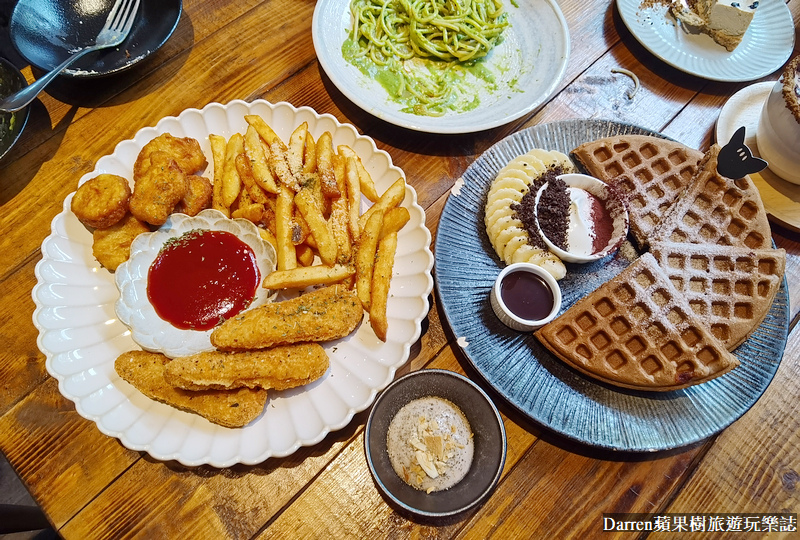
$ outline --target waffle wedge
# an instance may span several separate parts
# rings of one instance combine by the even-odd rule
[[[691,182],[697,171],[697,165],[703,154],[680,143],[648,135],[618,135],[585,143],[573,150],[572,154],[590,174],[617,188],[628,201],[631,233],[638,245],[643,248],[647,246],[650,234],[660,222],[662,217]]]
[[[534,335],[556,356],[582,373],[612,385],[643,391],[671,391],[707,381],[728,372],[740,363],[713,335],[701,319],[696,316],[682,294],[678,292],[650,253],[645,253],[625,270],[576,303],[555,320],[537,331]]]
[[[650,242],[660,241],[727,245],[745,247],[752,249],[771,248],[771,230],[759,191],[750,178],[730,179],[721,175],[716,169],[720,146],[714,143],[702,159],[696,176],[689,188],[671,208],[654,232]]]
[[[760,325],[770,308],[783,279],[786,255],[783,249],[755,249],[729,246],[658,242],[651,245],[651,252],[676,288],[687,300],[693,311],[725,346],[730,351],[737,347]]]

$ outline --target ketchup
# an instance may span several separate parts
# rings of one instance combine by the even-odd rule
[[[555,300],[551,289],[541,277],[530,272],[522,271],[515,271],[504,276],[500,285],[500,294],[505,305],[516,315],[522,319],[532,321],[545,319],[549,315],[553,308]]]
[[[147,295],[157,314],[163,319],[179,329],[209,330],[225,319],[236,315],[252,302],[260,282],[260,276],[255,253],[247,244],[231,233],[223,231],[192,230],[169,242],[164,246],[149,269],[148,276]]]

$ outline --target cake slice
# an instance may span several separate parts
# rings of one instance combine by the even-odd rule
[[[652,243],[651,252],[676,289],[686,298],[691,309],[711,332],[730,351],[736,348],[760,325],[771,307],[784,275],[786,254],[783,249],[752,249],[740,247],[681,243]]]
[[[675,17],[686,24],[696,27],[710,36],[715,42],[724,47],[729,51],[733,51],[741,42],[753,19],[759,2],[755,0],[734,1],[730,0],[673,0],[670,9]]]
[[[721,175],[717,170],[717,161],[720,149],[719,144],[714,144],[701,160],[698,173],[688,189],[671,208],[653,233],[650,243],[659,241],[715,244],[745,247],[752,249],[763,249],[772,247],[771,230],[759,191],[750,178],[731,179]]]
[[[615,386],[647,391],[671,391],[707,381],[728,372],[739,364],[738,360],[715,338],[662,271],[652,254],[645,253],[626,269],[591,293],[578,301],[559,317],[536,332],[536,337],[560,359],[586,375]]]
[[[615,187],[628,202],[630,218],[630,232],[640,248],[646,247],[651,233],[660,222],[664,213],[672,206],[677,198],[686,188],[697,171],[697,165],[703,154],[680,143],[648,135],[618,135],[582,144],[573,151],[573,155],[590,175],[594,176]]]

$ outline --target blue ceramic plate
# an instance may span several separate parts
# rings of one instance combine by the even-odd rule
[[[489,301],[490,290],[503,265],[494,253],[485,232],[483,211],[487,190],[500,168],[513,158],[535,147],[568,152],[585,142],[623,133],[659,135],[644,128],[603,120],[574,120],[535,126],[513,134],[490,148],[466,170],[451,192],[441,217],[435,244],[435,274],[439,299],[444,315],[468,360],[499,394],[530,419],[567,438],[588,445],[616,451],[653,452],[686,446],[713,436],[743,415],[765,391],[780,364],[788,334],[788,297],[785,280],[764,322],[734,353],[742,364],[730,373],[709,382],[678,391],[663,393],[627,391],[598,383],[569,368],[542,346],[532,334],[519,333],[504,326],[493,313]],[[563,293],[563,311],[631,263],[621,252],[588,265],[567,265],[567,276],[560,282]]]

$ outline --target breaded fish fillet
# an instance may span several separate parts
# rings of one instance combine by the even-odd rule
[[[226,321],[214,330],[211,335],[211,343],[217,348],[223,350],[258,349],[286,344],[311,341],[329,341],[346,336],[359,324],[363,316],[362,307],[355,291],[340,285],[333,285],[310,292],[289,300],[266,304],[243,313]]]
[[[166,382],[164,375],[165,366],[171,361],[162,354],[143,351],[130,351],[119,356],[115,362],[115,370],[122,378],[150,398],[182,410],[197,414],[216,424],[231,428],[243,427],[260,415],[264,408],[267,398],[267,390],[243,388],[235,390],[216,390],[190,391],[176,388]]]
[[[177,358],[168,363],[165,370],[165,379],[174,386],[190,390],[227,389],[246,387],[282,390],[296,387],[315,381],[325,373],[329,365],[329,359],[324,349],[317,343],[301,343],[261,350],[234,352],[213,351]]]

